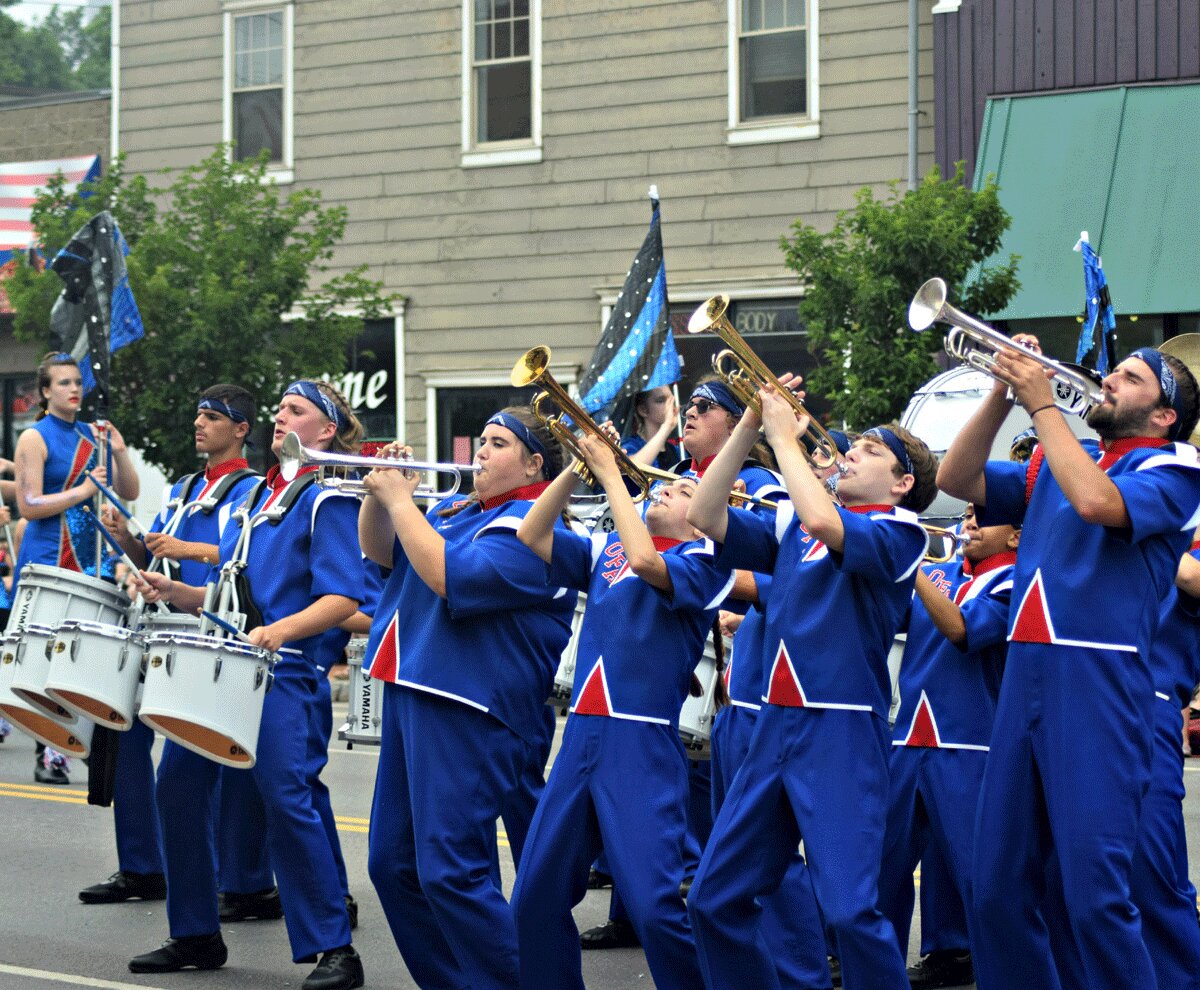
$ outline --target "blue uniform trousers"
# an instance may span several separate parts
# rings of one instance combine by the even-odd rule
[[[516,988],[518,984],[517,940],[511,909],[490,875],[496,844],[496,824],[509,794],[517,787],[528,762],[529,745],[497,719],[465,704],[393,684],[385,684],[382,739],[370,827],[368,868],[401,955],[416,983],[427,990]]]
[[[890,763],[889,806],[879,886],[879,907],[895,929],[901,951],[907,953],[912,916],[913,871],[929,849],[936,846],[943,867],[956,888],[954,900],[970,902],[969,883],[976,809],[988,753],[975,750],[893,747]],[[925,883],[922,865],[922,888]]]
[[[775,962],[780,987],[784,990],[807,990],[818,987],[829,987],[831,979],[821,918],[804,858],[797,852],[789,863],[785,877],[778,890],[761,899],[762,909],[761,932]],[[738,771],[746,759],[758,712],[753,709],[730,705],[717,713],[712,732],[712,816],[717,817]]]
[[[518,784],[511,793],[505,796],[501,816],[515,869],[519,868],[523,849],[530,824],[545,786],[545,770],[553,744],[557,723],[555,709],[548,705],[544,709],[540,732],[536,740],[527,744],[528,756]],[[497,857],[493,865],[493,880],[500,888],[498,849]]]
[[[561,747],[533,823],[512,900],[520,946],[521,990],[582,990],[579,934],[570,910],[585,897],[589,866],[603,847],[629,918],[642,943],[655,984],[661,990],[699,990],[703,985],[679,884],[683,878],[687,823],[685,809],[688,794],[686,759],[675,727],[615,718],[573,715],[569,718]]]
[[[338,876],[339,888],[343,895],[349,895],[348,876],[338,834],[329,791],[320,776],[328,762],[328,745],[332,735],[333,717],[331,687],[327,674],[317,670],[317,700],[311,711],[306,767],[306,774],[312,789],[314,806],[320,818],[328,840]]]
[[[113,798],[113,811],[119,870],[141,874],[161,874],[163,870],[162,842],[155,795],[155,770],[151,754],[154,738],[153,730],[136,718],[130,729],[119,735]]]
[[[1182,720],[1178,707],[1160,699],[1154,703],[1154,747],[1150,790],[1143,801],[1131,876],[1131,896],[1141,915],[1142,936],[1151,957],[1158,990],[1197,990],[1200,986],[1200,928],[1196,921],[1196,892],[1187,875],[1187,853],[1182,808],[1184,795],[1181,741]],[[1047,902],[1059,910],[1046,911],[1052,948],[1061,985],[1070,990],[1087,990],[1087,981],[1076,941],[1069,929],[1057,921],[1066,917],[1057,858],[1047,873]]]
[[[1142,800],[1150,779],[1152,680],[1146,665],[1135,653],[1011,642],[978,809],[972,873],[972,946],[978,990],[1056,990],[1060,987],[1047,930],[1046,863],[1057,854],[1070,932],[1078,945],[1089,990],[1150,990],[1155,984],[1150,958],[1141,936],[1140,919],[1130,897],[1129,879]],[[1095,758],[1082,773],[1077,756],[1083,739]]]
[[[351,943],[349,920],[338,886],[336,868],[325,830],[316,809],[306,770],[311,708],[318,700],[318,672],[309,660],[284,653],[274,669],[274,683],[266,695],[253,776],[265,807],[266,839],[271,863],[275,869],[294,961],[309,961],[322,952]],[[166,845],[168,884],[168,912],[172,937],[216,931],[216,924],[200,932],[181,930],[187,921],[201,919],[207,924],[217,916],[216,881],[210,856],[195,854],[203,845],[202,829],[192,822],[205,817],[196,811],[216,786],[216,773],[189,773],[189,761],[164,759],[159,771],[159,802]],[[179,839],[178,833],[200,840],[193,846]]]
[[[968,952],[970,944],[965,903],[940,849],[936,844],[927,844],[921,858],[920,875],[920,954],[924,956],[939,951]],[[973,806],[969,824],[973,835],[975,811]],[[911,902],[906,912],[912,917]],[[969,857],[967,863],[969,875],[970,861]]]
[[[899,953],[893,929],[875,906],[887,806],[889,737],[886,722],[870,712],[766,705],[760,712],[745,761],[728,793],[688,901],[705,981],[710,990],[742,990],[747,987],[773,989],[780,986],[770,948],[762,934],[760,898],[776,891],[784,880],[800,841],[804,842],[813,889],[825,920],[836,936],[846,990],[908,990],[904,956]]]
[[[212,934],[220,929],[217,896],[217,851],[215,823],[222,766],[168,739],[164,745],[157,776],[157,802],[162,831],[167,893],[166,905],[170,936],[174,938]]]

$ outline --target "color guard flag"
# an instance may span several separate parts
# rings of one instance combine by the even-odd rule
[[[631,419],[634,398],[639,392],[678,381],[680,373],[680,361],[669,326],[666,278],[660,227],[660,213],[656,187],[651,187],[652,216],[649,230],[631,266],[599,343],[580,382],[581,406],[599,421],[610,418],[619,425]]]
[[[1101,328],[1101,337],[1094,369],[1103,376],[1109,372],[1110,359],[1115,353],[1115,319],[1107,282],[1102,267],[1101,260],[1090,245],[1087,231],[1083,231],[1074,249],[1082,253],[1085,285],[1085,301],[1083,325],[1080,336],[1075,361],[1080,364],[1094,346],[1097,323]]]
[[[64,282],[64,289],[51,310],[51,347],[70,353],[80,366],[85,394],[98,386],[97,408],[105,409],[112,352],[145,336],[144,329],[129,283],[125,260],[129,249],[111,213],[103,211],[92,218],[55,257],[50,266]]]

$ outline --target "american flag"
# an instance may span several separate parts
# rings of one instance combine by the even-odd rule
[[[11,260],[14,252],[34,246],[34,233],[31,220],[31,211],[37,195],[54,175],[61,172],[67,184],[66,191],[73,192],[80,183],[97,179],[100,175],[100,158],[96,155],[82,157],[0,164],[0,265]]]

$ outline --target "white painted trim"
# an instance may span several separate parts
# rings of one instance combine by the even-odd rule
[[[742,282],[736,279],[715,282],[672,284],[669,288],[669,296],[672,303],[703,302],[718,293],[726,293],[735,301],[799,298],[804,295],[804,287],[798,281],[782,279],[778,276],[765,276],[758,280]],[[601,331],[606,326],[620,289],[606,286],[595,289],[601,308]]]
[[[405,329],[405,300],[399,300],[398,311],[393,315],[394,329],[394,368],[396,401],[395,424],[395,437],[407,443],[407,411],[406,406],[407,390],[406,371],[407,365],[405,348],[406,344]]]
[[[226,0],[222,9],[223,40],[222,107],[222,142],[228,145],[233,141],[232,112],[234,60],[233,45],[233,18],[239,14],[280,10],[284,14],[283,31],[282,156],[282,163],[269,167],[263,181],[279,184],[289,184],[295,181],[294,166],[294,0]]]
[[[407,680],[397,680],[393,683],[399,686],[404,686],[419,691],[441,697],[461,703],[485,713],[490,712],[488,707],[465,697]]]
[[[112,0],[111,10],[110,57],[110,161],[115,160],[119,152],[120,143],[119,124],[120,98],[120,17],[121,13],[120,0]]]
[[[774,123],[760,118],[748,123],[740,121],[740,106],[738,50],[740,0],[728,0],[727,57],[727,115],[728,119],[727,144],[734,145],[772,143],[819,138],[820,100],[820,59],[819,0],[807,0],[806,22],[807,86],[807,111],[802,117],[782,119]]]
[[[528,141],[478,144],[475,140],[475,99],[472,68],[474,39],[473,20],[473,0],[462,0],[460,101],[461,111],[461,167],[488,167],[542,162],[542,0],[530,0],[529,19],[531,106],[530,137]]]
[[[957,13],[960,9],[962,0],[937,0],[932,8],[931,13],[935,14]]]

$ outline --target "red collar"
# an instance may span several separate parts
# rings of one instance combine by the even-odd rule
[[[1167,445],[1170,441],[1161,437],[1127,437],[1117,439],[1110,442],[1102,441],[1100,445],[1103,455],[1098,463],[1102,469],[1106,469],[1114,464],[1127,453],[1137,448],[1159,448]]]
[[[655,549],[661,553],[686,541],[666,537],[652,536],[652,541]]]
[[[481,501],[481,507],[483,511],[488,511],[514,500],[534,500],[549,487],[550,481],[543,481],[516,488],[497,496]]]
[[[232,458],[218,464],[211,464],[206,467],[204,474],[206,482],[212,482],[237,470],[248,468],[248,461],[243,458]]]
[[[896,506],[888,504],[865,504],[856,506],[846,506],[847,511],[859,514],[863,514],[873,512],[882,512],[886,514],[892,514]]]
[[[269,486],[273,492],[278,492],[287,486],[290,483],[282,477],[280,465],[274,465],[268,471],[266,477]],[[303,474],[314,472],[319,470],[319,465],[313,464],[300,468],[293,480]]]
[[[1200,540],[1195,540],[1189,548],[1189,552],[1193,552],[1200,549]]]
[[[1007,565],[1016,565],[1016,551],[1003,551],[988,557],[974,565],[968,560],[964,560],[964,573],[973,578],[977,577]]]
[[[715,459],[718,454],[713,454],[697,463],[693,457],[692,462],[692,470],[696,473],[697,477],[702,478],[705,472]]]

